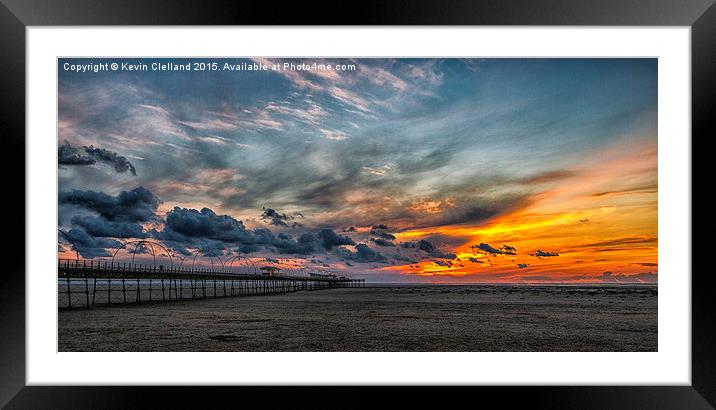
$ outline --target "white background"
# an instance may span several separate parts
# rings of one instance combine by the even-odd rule
[[[691,195],[690,190],[690,28],[661,28],[191,28],[28,28],[27,37],[27,287],[27,384],[129,384],[360,383],[559,384],[690,384]],[[272,56],[323,57],[658,57],[659,83],[659,281],[658,352],[630,353],[180,353],[57,353],[56,263],[57,219],[57,57],[169,56],[244,57]]]

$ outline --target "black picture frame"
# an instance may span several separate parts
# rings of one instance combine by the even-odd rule
[[[0,100],[3,107],[0,128],[6,160],[2,161],[5,188],[12,196],[3,230],[25,249],[25,221],[33,216],[25,213],[25,180],[19,177],[19,169],[25,169],[25,101],[25,30],[27,26],[114,25],[298,25],[510,25],[691,26],[692,90],[692,151],[694,142],[708,139],[707,131],[715,113],[716,89],[716,7],[713,0],[668,1],[664,0],[565,0],[450,1],[421,0],[408,2],[365,0],[359,3],[344,3],[338,8],[335,1],[291,2],[280,3],[265,1],[230,2],[177,0],[113,0],[97,2],[89,0],[0,0]],[[7,257],[0,278],[0,404],[9,408],[130,408],[150,406],[149,396],[161,397],[161,407],[199,405],[207,407],[227,398],[237,399],[235,388],[214,388],[210,391],[197,391],[198,387],[25,387],[25,262],[18,249],[13,249],[12,257]],[[692,378],[690,386],[474,387],[468,395],[486,403],[493,397],[506,404],[528,404],[532,407],[569,408],[681,408],[714,408],[716,404],[716,307],[712,296],[714,280],[709,270],[692,270],[692,303]],[[294,400],[306,396],[301,392],[278,393],[258,392],[262,396],[270,395],[272,408],[278,398]],[[341,391],[345,388],[330,388],[331,393],[346,394],[354,404],[371,403],[371,397]]]

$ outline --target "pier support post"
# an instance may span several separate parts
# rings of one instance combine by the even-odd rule
[[[66,280],[66,284],[67,288],[66,292],[68,297],[68,308],[72,309],[70,308],[72,307],[71,300],[71,286],[69,277],[67,277]]]

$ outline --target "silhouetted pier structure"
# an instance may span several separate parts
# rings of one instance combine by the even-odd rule
[[[86,260],[58,259],[58,307],[63,308],[88,308],[94,305],[108,305],[153,302],[162,302],[238,296],[278,294],[303,290],[315,290],[331,288],[347,288],[364,287],[365,281],[331,274],[285,275],[277,273],[281,269],[272,269],[270,274],[236,272],[224,267],[184,267]]]

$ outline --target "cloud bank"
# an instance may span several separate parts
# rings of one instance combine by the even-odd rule
[[[131,174],[136,176],[136,170],[133,164],[128,161],[127,158],[116,153],[102,148],[91,146],[73,146],[67,140],[58,146],[58,165],[63,166],[88,166],[100,163],[112,167],[116,172],[121,173],[129,171]]]

